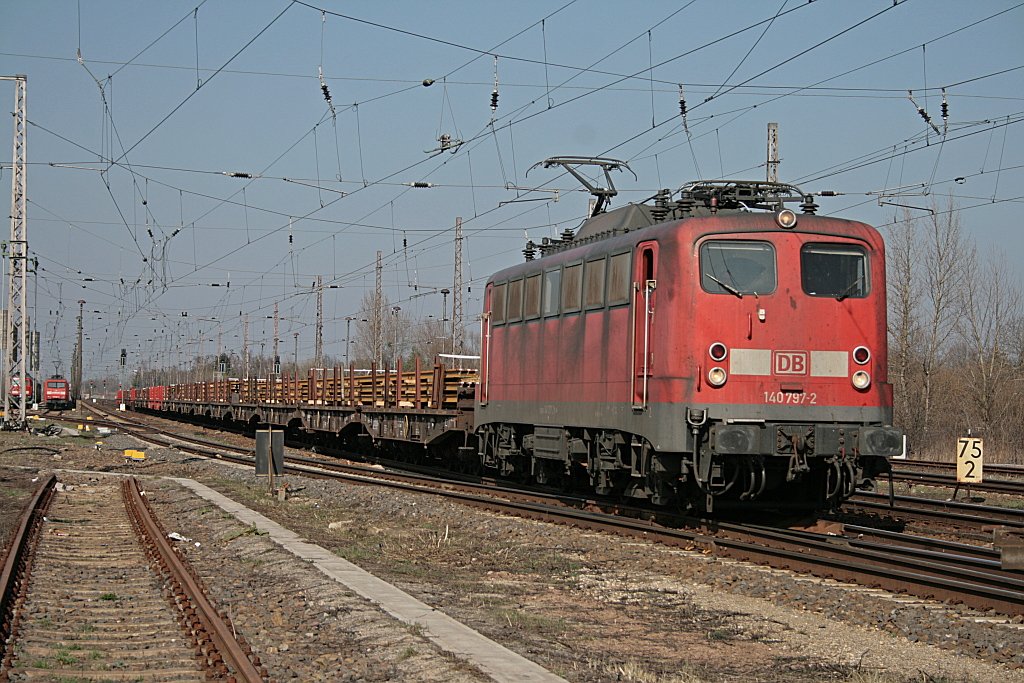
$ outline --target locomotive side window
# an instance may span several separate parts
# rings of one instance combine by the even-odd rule
[[[587,261],[584,276],[584,293],[585,305],[587,309],[599,308],[604,306],[605,272],[606,265],[604,257],[598,259]]]
[[[544,272],[543,295],[543,316],[550,316],[557,315],[559,311],[559,303],[561,292],[561,271],[557,269]]]
[[[700,248],[701,285],[704,290],[710,293],[740,296],[747,294],[767,294],[775,291],[777,282],[774,247],[771,243],[733,240],[719,240],[704,242]]]
[[[524,319],[528,320],[536,318],[540,316],[541,295],[541,273],[528,276],[525,282],[524,313]]]
[[[867,257],[863,248],[850,245],[822,244],[806,244],[801,251],[801,277],[803,291],[810,296],[835,298],[840,301],[846,298],[865,298],[868,293],[867,268]]]
[[[645,247],[642,252],[642,265],[643,275],[642,280],[645,282],[654,279],[654,249],[651,247]]]
[[[523,279],[517,279],[509,281],[508,287],[507,318],[508,322],[515,322],[522,319],[523,294]]]
[[[582,290],[582,263],[569,265],[564,268],[562,288],[562,308],[563,312],[574,312],[580,309]]]
[[[491,317],[492,324],[501,324],[505,322],[506,302],[506,291],[507,285],[504,283],[492,286],[491,303],[492,304]]]
[[[630,301],[630,266],[631,254],[627,252],[609,257],[608,272],[608,305],[624,304]]]

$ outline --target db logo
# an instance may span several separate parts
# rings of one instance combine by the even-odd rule
[[[776,375],[807,375],[809,364],[807,351],[773,351],[773,373]]]

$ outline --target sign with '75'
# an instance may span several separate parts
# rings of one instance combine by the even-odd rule
[[[962,483],[983,483],[983,442],[982,438],[964,437],[957,440],[957,482]]]

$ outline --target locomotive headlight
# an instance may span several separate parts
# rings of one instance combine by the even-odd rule
[[[775,214],[776,221],[779,226],[784,229],[791,229],[795,227],[797,223],[797,215],[791,209],[782,209]]]
[[[860,370],[853,374],[851,380],[854,387],[859,390],[864,390],[870,385],[871,381],[870,375],[866,371]]]
[[[708,382],[713,386],[718,387],[723,386],[727,379],[727,373],[722,367],[712,367],[708,373]]]
[[[728,355],[728,350],[725,344],[719,342],[715,342],[709,347],[708,352],[709,355],[714,361],[719,362],[723,361]]]
[[[870,360],[871,356],[870,350],[864,346],[858,346],[853,351],[852,355],[855,362],[859,365],[864,365]]]

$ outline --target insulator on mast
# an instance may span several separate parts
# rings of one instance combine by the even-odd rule
[[[684,91],[684,87],[681,82],[679,85],[679,109],[683,127],[685,132],[689,136],[687,116],[687,106]]]
[[[331,95],[327,84],[323,74],[322,66],[318,66],[318,74],[320,85],[324,98],[328,105],[333,117],[336,115]]]
[[[937,126],[933,123],[931,118],[922,106],[921,108],[913,98],[912,91],[908,91],[908,98],[916,109],[918,113],[922,118],[937,134],[941,134],[941,133]]]
[[[490,107],[493,115],[496,111],[498,106],[499,93],[498,88],[499,83],[498,74],[498,58],[496,54],[494,57],[494,84],[490,100]]]
[[[941,91],[942,95],[941,112],[941,117],[943,120],[943,134],[945,134],[948,129],[948,119],[949,115],[947,98],[945,88],[942,88]]]

